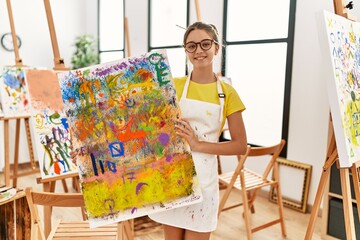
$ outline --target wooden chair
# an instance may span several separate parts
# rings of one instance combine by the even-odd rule
[[[244,210],[243,216],[245,220],[246,230],[248,239],[252,239],[252,233],[276,224],[280,223],[283,237],[286,237],[286,233],[283,212],[283,205],[279,179],[278,165],[276,159],[277,159],[285,144],[285,140],[281,140],[281,142],[273,146],[263,147],[254,147],[248,146],[246,153],[244,155],[238,156],[238,164],[235,171],[226,173],[219,175],[219,182],[227,187],[221,199],[219,206],[219,217],[222,211],[228,210],[238,206],[243,206]],[[262,188],[273,185],[277,195],[277,201],[279,210],[279,218],[256,227],[251,226],[250,215],[250,211],[254,213],[253,205],[258,191]],[[264,173],[260,174],[245,168],[245,161],[257,160],[249,157],[260,157],[262,156],[270,159]],[[230,194],[233,189],[238,191],[241,193],[242,199],[241,203],[224,208]],[[273,179],[268,175],[273,170]]]
[[[67,239],[71,240],[90,239],[100,239],[105,240],[110,239],[125,240],[133,240],[134,238],[133,229],[131,224],[132,220],[95,228],[89,228],[89,225],[87,221],[66,221],[58,220],[54,227],[52,229],[48,237],[46,239],[43,229],[43,224],[40,219],[38,209],[39,206],[64,207],[84,207],[84,201],[82,193],[63,193],[37,192],[33,191],[31,187],[25,189],[26,196],[30,210],[31,216],[31,239],[35,240],[39,239],[43,240],[48,239]]]

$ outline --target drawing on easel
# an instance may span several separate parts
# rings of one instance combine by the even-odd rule
[[[77,173],[77,168],[70,156],[70,152],[72,149],[72,144],[70,131],[64,110],[64,105],[62,100],[60,88],[56,72],[49,70],[26,70],[26,79],[28,86],[31,105],[31,124],[34,135],[37,158],[39,161],[41,176],[43,179],[66,174]]]
[[[78,161],[80,181],[90,225],[94,227],[137,217],[195,203],[202,200],[201,193],[190,149],[185,140],[178,137],[175,132],[175,119],[181,116],[180,109],[178,104],[167,58],[166,51],[154,51],[138,57],[134,57],[59,74],[59,80],[67,115],[73,138],[74,148],[79,150]]]
[[[326,37],[324,45],[326,48],[324,51],[328,59],[325,60],[326,67],[323,71],[330,75],[327,76],[328,84],[328,94],[330,105],[336,142],[341,167],[349,167],[360,159],[360,67],[360,23],[355,22],[330,12],[324,11],[324,21],[326,32]]]
[[[26,68],[14,67],[2,67],[0,75],[0,94],[3,111],[5,117],[24,116],[29,116],[30,112],[30,107],[28,93],[28,89],[25,80],[25,72]]]

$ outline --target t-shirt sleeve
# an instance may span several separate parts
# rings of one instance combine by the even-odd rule
[[[232,114],[233,113],[240,111],[242,112],[243,111],[246,109],[243,103],[235,89],[230,85],[225,83],[225,87],[226,89],[225,93],[226,95],[225,100],[226,112],[226,116],[228,116]]]
[[[186,76],[182,77],[177,77],[173,78],[175,90],[176,90],[176,94],[178,99],[180,99],[180,98],[182,94],[185,82],[187,78]]]

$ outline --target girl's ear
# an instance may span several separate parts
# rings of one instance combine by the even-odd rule
[[[217,44],[215,50],[215,55],[217,55],[219,50],[219,46]]]

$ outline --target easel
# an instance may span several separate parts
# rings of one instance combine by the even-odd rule
[[[65,67],[64,59],[60,57],[60,54],[57,40],[52,13],[50,4],[50,0],[44,0],[44,4],[47,18],[50,35],[51,39],[54,57],[54,68],[52,69],[62,71],[70,70],[70,68]]]
[[[334,132],[334,129],[332,124],[331,115],[329,122],[328,138],[328,142],[326,159],[324,164],[323,169],[314,203],[311,213],[310,219],[305,237],[305,240],[311,240],[313,233],[315,224],[316,216],[317,218],[321,201],[324,194],[325,187],[328,186],[329,179],[330,175],[331,166],[336,162],[339,167],[339,161]],[[349,176],[349,168],[339,168],[340,176],[342,193],[343,207],[346,235],[346,239],[351,240],[356,240],[354,221],[353,211],[352,207],[350,183]],[[355,191],[357,206],[360,210],[360,197],[359,172],[360,160],[352,165],[351,169],[354,177],[353,179],[353,183]],[[334,0],[334,5],[335,13],[339,15],[347,18],[352,20],[355,18],[349,17],[347,10],[345,7],[344,0]],[[359,219],[360,219],[360,214],[358,215]]]
[[[70,68],[66,67],[63,58],[60,57],[60,54],[58,45],[57,40],[54,23],[53,20],[51,8],[49,0],[44,0],[44,3],[49,29],[52,45],[54,57],[54,68],[52,69],[59,71],[63,71],[70,70]],[[67,184],[66,186],[65,178],[70,178],[68,177],[74,178],[78,176],[77,172],[76,174],[70,174],[62,176],[58,176],[50,178],[44,179],[39,178],[37,179],[37,183],[42,183],[43,185],[44,191],[53,191],[55,190],[55,186],[56,180],[61,180],[63,184],[64,190],[66,192],[68,191]],[[76,189],[78,189],[78,186],[72,186]]]
[[[61,71],[71,70],[66,67],[64,61],[60,56],[53,19],[50,4],[50,0],[44,0],[44,4],[46,12],[48,23],[51,39],[53,49],[54,57],[54,70]],[[43,191],[51,192],[55,192],[55,185],[57,180],[62,180],[65,192],[67,192],[67,190],[65,181],[68,177],[73,179],[73,188],[78,191],[79,191],[78,173],[70,173],[72,174],[60,175],[55,177],[43,179],[41,178],[37,178],[37,184],[43,184]],[[45,206],[44,209],[44,232],[46,237],[48,236],[51,230],[51,224],[52,208]],[[133,239],[132,234],[130,231],[125,231],[119,239]],[[130,55],[130,45],[129,43],[128,32],[126,36],[127,38],[127,54]],[[128,23],[126,17],[124,23],[125,30],[129,31],[128,30]],[[133,230],[134,229],[130,229],[132,233]],[[85,218],[84,214],[82,218]]]
[[[202,21],[201,13],[200,8],[199,0],[194,0],[196,13],[196,20],[198,21]],[[220,157],[221,156],[217,155],[218,169],[218,173],[219,175],[222,174],[222,170]],[[225,129],[224,129],[220,136],[220,141],[224,141],[225,139],[224,140],[223,136]],[[226,188],[222,183],[218,183],[220,184],[220,190]],[[220,77],[222,75],[220,71],[217,75]]]
[[[32,143],[29,122],[29,116],[21,117],[5,117],[1,119],[4,121],[4,140],[5,166],[4,170],[5,176],[5,186],[11,186],[10,179],[13,179],[13,183],[12,186],[15,187],[17,186],[17,178],[20,177],[30,175],[39,172],[34,156]],[[28,171],[22,173],[18,173],[19,148],[20,140],[20,127],[21,119],[24,119],[25,122],[26,138],[27,136],[29,155],[30,153],[30,159],[31,169]],[[10,153],[9,138],[9,124],[10,120],[16,120],[15,142],[14,157],[13,170],[13,174],[11,174],[10,163],[10,156],[9,151]]]
[[[4,117],[0,120],[4,120],[4,140],[5,166],[4,170],[5,176],[5,185],[10,187],[10,179],[13,179],[12,187],[16,187],[17,183],[17,177],[33,174],[39,171],[37,167],[36,162],[34,156],[32,143],[30,130],[29,121],[30,116],[21,116],[17,117]],[[28,143],[28,147],[30,158],[31,170],[20,174],[18,172],[19,145],[20,143],[20,127],[21,119],[24,119],[25,123],[26,136]],[[15,57],[15,67],[24,67],[21,59],[19,55],[19,51],[14,23],[11,4],[10,0],[6,0],[7,6],[9,19],[12,37],[14,49]],[[9,132],[9,124],[10,120],[16,120],[15,142],[13,170],[13,174],[11,176],[10,163],[10,159]]]
[[[201,13],[200,8],[199,0],[194,0],[195,7],[196,13],[196,20],[198,21],[202,21]],[[217,155],[218,169],[218,174],[220,175],[222,172],[221,162],[220,157],[221,156]],[[225,189],[226,187],[222,184],[220,182],[220,189]],[[223,141],[223,131],[220,136],[220,141]],[[221,72],[220,71],[217,75],[220,77],[221,76]]]
[[[199,2],[199,0],[194,0],[195,2],[195,7],[196,11],[197,21],[202,21],[200,9]]]
[[[12,9],[10,0],[6,0],[8,13],[10,25],[12,38],[13,43],[14,47],[15,59],[15,66],[21,67],[25,66],[22,64],[22,60],[19,55],[19,50],[16,35],[14,24],[13,16],[12,13]]]
[[[323,171],[320,180],[317,192],[313,206],[305,238],[306,240],[311,239],[314,229],[316,217],[318,216],[318,213],[325,188],[329,180],[331,167],[335,162],[338,163],[338,154],[336,146],[335,137],[331,119],[329,122],[328,143],[326,159],[323,167]],[[349,168],[340,168],[340,174],[342,194],[343,202],[344,216],[346,229],[346,233],[347,239],[356,239],[353,213],[352,206],[350,185],[349,176]],[[352,171],[357,173],[357,166],[359,165],[359,161],[352,166]],[[359,186],[357,181],[355,185],[355,177],[353,180],[354,186]],[[356,198],[358,207],[359,207],[359,200],[358,195]],[[357,193],[359,190],[357,188]]]
[[[46,13],[51,40],[54,57],[54,65],[53,69],[56,71],[66,71],[71,69],[67,67],[65,65],[64,59],[60,57],[60,53],[57,40],[54,23],[50,4],[50,0],[44,0],[44,5]],[[70,173],[72,174],[61,175],[49,178],[43,179],[39,177],[36,182],[43,185],[43,191],[51,192],[55,192],[56,181],[61,179],[64,190],[64,192],[68,192],[66,181],[67,178],[73,178],[73,188],[77,191],[79,191],[78,180],[78,173]],[[45,236],[48,236],[51,230],[51,225],[52,207],[44,207],[44,228]]]
[[[124,23],[125,45],[125,57],[129,57],[131,56],[130,39],[129,33],[128,18],[126,17],[124,17]]]

